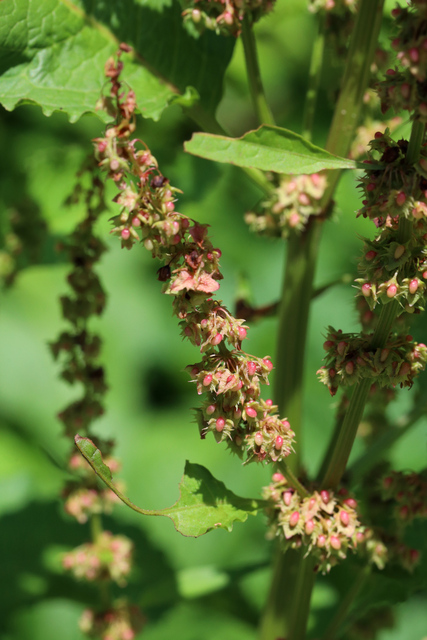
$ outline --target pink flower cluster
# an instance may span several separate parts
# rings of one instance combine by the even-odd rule
[[[178,192],[159,171],[156,160],[140,141],[130,137],[135,127],[132,117],[135,107],[133,92],[122,90],[119,78],[122,65],[110,59],[106,67],[106,75],[111,78],[111,96],[116,102],[117,123],[108,127],[105,137],[95,139],[95,149],[99,164],[115,182],[120,191],[114,200],[121,206],[120,213],[113,218],[114,227],[112,232],[121,238],[122,246],[129,249],[137,242],[142,243],[154,258],[162,259],[163,265],[158,271],[158,278],[163,283],[163,292],[172,295],[174,312],[178,316],[183,337],[188,339],[204,353],[202,361],[187,368],[200,394],[205,391],[207,398],[202,409],[196,411],[202,437],[211,430],[217,439],[227,441],[233,449],[242,455],[246,451],[248,459],[275,461],[283,459],[291,452],[294,434],[287,421],[279,419],[276,407],[260,398],[260,382],[268,384],[268,374],[274,366],[268,358],[258,359],[242,351],[242,342],[248,333],[244,321],[234,318],[220,301],[213,300],[211,295],[219,289],[219,281],[222,277],[219,267],[220,249],[214,248],[207,235],[207,226],[191,219],[176,211],[174,195]]]
[[[127,537],[119,535],[115,536],[109,531],[102,531],[95,542],[84,544],[65,554],[63,558],[63,565],[65,569],[71,571],[76,578],[91,581],[114,581],[120,586],[124,586],[131,567],[133,544]]]
[[[281,176],[279,185],[275,187],[270,197],[259,204],[259,211],[245,213],[245,220],[249,225],[252,231],[265,235],[275,237],[287,237],[290,231],[301,232],[305,227],[310,216],[323,214],[320,202],[327,184],[326,177],[318,173],[310,175]]]
[[[91,609],[86,609],[81,616],[79,623],[80,630],[90,637],[97,638],[104,640],[134,640],[143,626],[145,621],[138,607],[129,605],[123,600],[116,601],[111,609],[101,612],[96,612]]]
[[[186,21],[191,21],[199,32],[209,29],[223,35],[232,35],[236,37],[240,34],[244,17],[248,15],[250,22],[256,22],[264,15],[272,10],[275,0],[180,0],[184,9],[183,16]]]
[[[405,526],[410,523],[415,518],[427,518],[427,472],[426,470],[418,474],[413,472],[392,472],[382,479],[381,486],[381,495],[384,500],[391,500],[395,502],[394,513],[395,517],[400,526]]]
[[[120,501],[114,492],[105,487],[101,487],[97,481],[90,466],[80,454],[73,453],[70,458],[69,465],[70,470],[76,475],[76,478],[68,482],[63,490],[64,506],[66,513],[75,518],[78,522],[82,524],[88,521],[89,517],[94,514],[111,513],[115,504]],[[112,473],[116,473],[120,469],[120,465],[116,459],[107,455],[104,460],[105,464],[109,467]],[[124,491],[124,484],[118,481],[119,489]]]
[[[412,0],[410,8],[397,6],[391,13],[395,20],[398,31],[397,37],[392,41],[392,47],[397,53],[397,61],[401,65],[387,70],[385,80],[378,85],[378,91],[381,101],[381,107],[384,114],[391,106],[396,111],[407,110],[412,112],[412,117],[427,122],[427,103],[423,86],[427,76],[427,32],[425,28],[425,23],[427,16],[427,3],[423,0]]]
[[[310,495],[303,498],[295,490],[288,486],[285,478],[279,473],[275,473],[269,486],[264,488],[263,497],[270,503],[266,510],[270,520],[270,537],[280,536],[285,548],[307,548],[307,554],[313,554],[317,561],[317,569],[324,573],[342,559],[346,558],[348,550],[355,550],[358,544],[364,542],[364,527],[360,524],[356,510],[358,503],[343,490],[336,494],[331,491],[315,491]]]
[[[392,335],[384,348],[370,350],[370,337],[362,334],[344,333],[329,326],[326,340],[323,345],[327,353],[325,358],[326,364],[317,372],[321,381],[327,385],[332,397],[340,386],[350,386],[364,378],[368,378],[380,386],[394,386],[399,384],[403,387],[411,387],[414,379],[419,372],[425,369],[427,361],[427,345],[415,343],[410,335]]]

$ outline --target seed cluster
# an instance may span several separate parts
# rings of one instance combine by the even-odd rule
[[[271,11],[276,0],[181,0],[181,4],[184,10],[182,15],[186,21],[191,21],[200,33],[206,29],[212,30],[219,34],[238,36],[241,32],[243,20],[247,15],[251,23],[257,21],[264,15]]]
[[[63,556],[63,568],[72,571],[76,579],[84,579],[90,581],[114,581],[120,586],[124,586],[131,569],[133,544],[127,537],[118,535],[114,536],[108,531],[103,531],[97,538],[95,542],[83,544]]]
[[[116,184],[120,191],[114,200],[121,206],[120,213],[113,218],[113,233],[121,238],[122,246],[130,249],[136,242],[140,243],[164,264],[158,271],[158,278],[163,283],[163,292],[173,296],[173,309],[179,320],[183,337],[190,340],[203,354],[202,361],[186,367],[200,394],[206,393],[207,398],[202,407],[195,412],[202,437],[209,431],[213,432],[217,440],[225,440],[232,449],[248,460],[279,461],[291,453],[294,434],[287,421],[279,419],[276,406],[260,398],[260,383],[268,384],[268,374],[273,367],[269,357],[259,359],[244,352],[241,345],[248,332],[244,321],[234,318],[220,301],[213,300],[211,295],[219,289],[219,281],[222,277],[219,266],[221,251],[213,246],[207,235],[207,226],[185,216],[175,210],[175,196],[178,192],[160,172],[154,157],[138,140],[131,137],[135,129],[133,118],[135,103],[132,91],[124,91],[119,80],[122,63],[110,59],[106,67],[106,74],[111,80],[111,98],[115,99],[117,123],[107,128],[105,137],[95,139],[95,150],[100,166]]]
[[[263,235],[286,238],[291,230],[300,232],[306,227],[309,217],[313,215],[321,215],[323,211],[320,202],[326,187],[326,176],[318,174],[289,176],[281,176],[279,184],[272,192],[270,197],[260,203],[258,211],[246,213],[245,220],[249,225],[251,230]]]
[[[138,607],[126,604],[127,603],[118,599],[111,608],[106,611],[100,612],[95,612],[90,609],[84,611],[79,622],[80,630],[91,638],[100,638],[103,640],[134,640],[144,624],[145,620]]]
[[[394,471],[384,477],[381,483],[381,495],[384,500],[392,500],[394,503],[394,516],[401,527],[411,523],[414,518],[427,518],[427,470],[418,474],[413,472],[400,472]]]
[[[270,520],[270,537],[280,536],[285,548],[298,548],[303,547],[307,549],[307,554],[313,554],[317,561],[317,569],[324,573],[342,559],[346,558],[348,550],[355,550],[358,544],[364,542],[364,527],[360,524],[356,510],[357,502],[342,489],[337,495],[330,491],[315,491],[307,497],[302,497],[294,490],[288,486],[284,477],[279,473],[274,473],[272,483],[264,489],[264,498],[269,501],[270,505],[266,510]]]
[[[397,37],[392,41],[392,47],[397,53],[398,65],[387,70],[385,80],[378,85],[378,91],[381,101],[381,108],[384,113],[392,106],[396,111],[409,110],[412,118],[427,122],[427,96],[426,87],[427,73],[427,3],[423,0],[412,0],[409,7],[402,8],[398,5],[392,12],[398,31]]]
[[[325,358],[326,364],[317,372],[321,381],[327,385],[332,396],[336,393],[340,386],[350,386],[364,378],[372,379],[378,386],[395,386],[399,384],[403,387],[411,387],[414,379],[419,372],[425,369],[427,361],[427,348],[423,343],[419,344],[413,341],[412,336],[393,334],[384,348],[376,349],[370,349],[370,336],[354,333],[344,333],[340,330],[336,331],[330,326],[323,346],[327,353]]]

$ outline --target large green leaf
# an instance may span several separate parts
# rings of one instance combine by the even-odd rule
[[[326,169],[354,169],[359,166],[356,162],[333,155],[313,144],[294,132],[276,126],[264,125],[259,128],[235,139],[217,135],[197,133],[185,144],[185,150],[191,154],[215,161],[233,164],[238,166],[276,172],[286,174],[311,174]]]
[[[119,0],[109,3],[97,0],[44,0],[40,3],[29,0],[3,0],[0,4],[0,100],[6,109],[11,110],[20,103],[31,102],[39,104],[47,116],[56,110],[65,111],[73,122],[86,112],[93,112],[105,81],[103,72],[106,60],[116,51],[120,42],[125,42],[134,48],[134,53],[127,57],[123,77],[135,90],[139,108],[144,116],[158,119],[166,105],[185,94],[190,101],[199,94],[202,107],[212,114],[221,98],[223,74],[231,57],[233,46],[232,39],[217,38],[210,32],[195,40],[183,27],[180,6],[175,2],[170,7],[161,2],[157,9],[133,0]]]
[[[264,501],[238,497],[225,487],[224,483],[215,479],[205,467],[187,461],[182,479],[180,483],[180,497],[174,505],[168,508],[160,510],[148,510],[135,506],[113,483],[110,469],[103,461],[101,452],[90,439],[75,435],[75,443],[79,450],[105,484],[128,506],[142,515],[155,516],[166,516],[172,520],[177,531],[185,536],[198,537],[214,529],[222,528],[231,531],[235,521],[244,522],[249,515],[255,515],[265,505]]]

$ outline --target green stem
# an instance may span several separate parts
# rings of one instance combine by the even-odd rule
[[[283,461],[278,464],[278,467],[283,475],[286,479],[291,487],[295,489],[301,497],[309,497],[309,492],[302,484],[298,479],[293,472],[286,463]]]
[[[310,304],[312,297],[312,287],[320,237],[321,224],[313,218],[313,222],[302,236],[293,235],[289,238],[285,268],[284,283],[279,315],[278,343],[276,357],[276,372],[275,391],[276,401],[279,406],[280,415],[286,414],[296,435],[296,449],[294,454],[289,457],[287,466],[298,474],[301,458],[301,438],[303,399],[303,380],[306,339]]]
[[[93,543],[96,543],[99,537],[103,530],[102,523],[101,515],[99,514],[92,514],[90,521],[91,536]]]
[[[319,244],[321,223],[315,222],[302,237],[294,237],[289,241],[279,327],[279,342],[276,363],[276,402],[284,409],[290,420],[293,430],[297,432],[298,449],[291,470],[297,473],[300,465],[303,365],[310,299],[312,295],[316,258]],[[351,44],[339,100],[335,112],[326,149],[331,152],[346,157],[353,138],[354,131],[358,123],[370,71],[370,66],[378,38],[384,0],[361,0]],[[314,576],[309,580],[303,551],[282,553],[279,549],[275,561],[272,583],[261,625],[261,640],[275,640],[284,636],[289,640],[304,640]],[[329,174],[328,187],[321,205],[327,211],[341,172],[334,171]],[[297,593],[289,594],[289,585],[294,585],[300,573],[306,576],[301,582]],[[300,617],[294,629],[293,613],[297,609]]]
[[[243,20],[241,37],[242,37],[243,46],[250,91],[257,119],[260,124],[275,124],[274,118],[266,99],[261,77],[255,38],[251,21],[246,14]]]
[[[354,580],[353,580],[349,589],[345,594],[333,616],[321,640],[334,640],[337,636],[343,623],[347,617],[353,603],[360,591],[370,573],[371,569],[370,564],[361,569],[359,572]]]
[[[324,25],[324,17],[318,21],[318,31],[313,46],[310,64],[308,86],[304,108],[302,134],[304,138],[310,140],[312,135],[317,98],[321,76],[323,61],[324,46],[325,42]]]

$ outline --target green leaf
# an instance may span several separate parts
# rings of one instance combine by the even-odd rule
[[[255,515],[262,506],[261,501],[238,497],[226,488],[223,482],[216,480],[206,468],[200,465],[191,463],[187,461],[183,477],[180,484],[180,498],[172,507],[162,510],[161,514],[171,518],[176,529],[184,536],[198,537],[214,529],[222,528],[231,531],[235,521],[244,522],[249,515]]]
[[[46,116],[56,110],[64,111],[73,122],[86,112],[95,113],[95,106],[105,82],[104,67],[106,60],[117,50],[119,42],[125,42],[134,48],[134,53],[122,57],[126,62],[122,78],[134,89],[141,114],[156,120],[173,98],[182,95],[199,95],[202,107],[213,114],[221,97],[223,74],[229,63],[234,45],[232,39],[215,38],[214,34],[207,34],[197,39],[191,37],[183,26],[180,5],[175,1],[172,6],[159,5],[160,10],[132,0],[119,0],[113,3],[106,3],[99,0],[89,3],[84,0],[45,0],[39,3],[28,0],[1,0],[0,5],[0,100],[6,109],[11,110],[21,103],[34,102],[41,106]],[[98,117],[106,119],[105,113],[97,112]]]
[[[359,167],[359,163],[333,155],[309,142],[294,132],[276,126],[264,125],[235,139],[217,135],[199,133],[193,134],[191,140],[185,143],[184,147],[187,152],[214,161],[233,164],[241,167],[252,168],[286,174],[311,174],[326,169],[354,169]]]
[[[112,491],[128,506],[142,515],[155,516],[166,516],[172,520],[177,531],[185,536],[198,537],[214,529],[222,528],[231,531],[235,521],[244,522],[249,515],[255,515],[264,506],[265,502],[252,499],[240,498],[227,489],[221,481],[216,480],[208,470],[200,465],[186,462],[183,478],[180,483],[180,498],[172,507],[160,510],[147,510],[136,506],[123,494],[115,486],[112,481],[111,471],[103,462],[101,452],[90,439],[75,435],[75,443],[79,450],[97,474]]]

